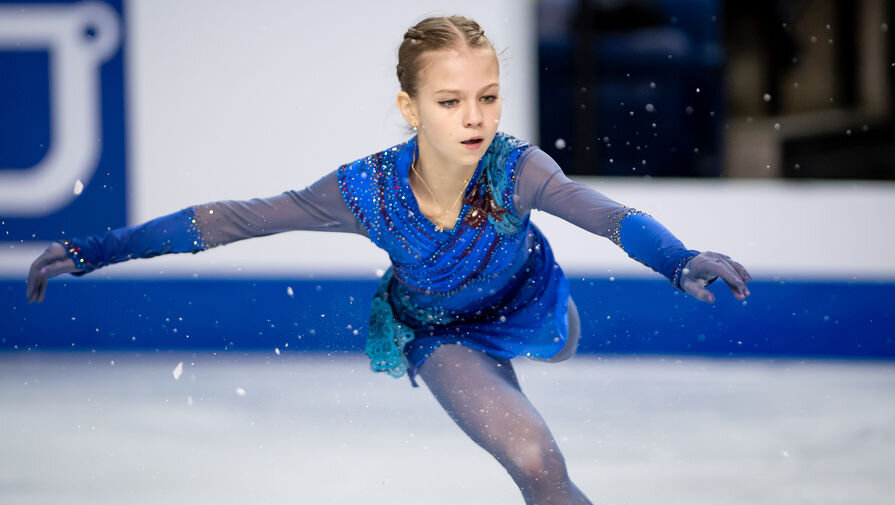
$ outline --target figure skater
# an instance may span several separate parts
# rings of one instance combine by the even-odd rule
[[[530,210],[540,209],[613,241],[631,257],[668,278],[674,287],[710,304],[715,299],[705,286],[721,277],[737,299],[746,299],[751,278],[742,265],[719,253],[689,250],[653,217],[623,205],[586,186],[568,179],[548,154],[524,141],[498,131],[501,109],[498,57],[479,25],[466,17],[429,17],[407,30],[398,52],[397,76],[400,84],[397,106],[415,133],[410,140],[342,166],[302,190],[263,199],[216,202],[193,206],[136,226],[115,229],[102,235],[56,241],[32,263],[26,288],[29,302],[43,301],[48,278],[64,273],[80,275],[116,262],[171,253],[200,251],[239,240],[295,230],[337,231],[362,234],[389,254],[391,262],[373,298],[366,347],[372,370],[400,377],[407,375],[414,388],[419,375],[448,414],[471,439],[491,454],[509,472],[528,505],[591,504],[569,477],[564,459],[544,420],[521,389],[510,360],[518,356],[549,362],[565,361],[575,353],[580,335],[579,318],[562,269],[556,264],[549,243],[530,219]]]

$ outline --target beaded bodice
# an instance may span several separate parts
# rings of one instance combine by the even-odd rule
[[[452,229],[439,230],[435,224],[422,214],[410,186],[409,171],[417,147],[416,136],[405,143],[339,167],[339,187],[345,202],[367,231],[371,240],[390,255],[395,280],[411,293],[447,296],[471,284],[499,277],[510,269],[519,268],[525,259],[526,245],[531,240],[525,232],[530,225],[527,216],[517,216],[512,204],[517,159],[530,145],[507,134],[498,133],[483,157],[468,184],[458,220]]]

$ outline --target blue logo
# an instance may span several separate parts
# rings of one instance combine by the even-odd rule
[[[121,0],[106,2],[0,2],[0,241],[46,241],[65,237],[97,233],[126,224],[126,155],[124,72],[124,21]]]

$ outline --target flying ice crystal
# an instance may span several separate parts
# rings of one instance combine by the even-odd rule
[[[187,401],[188,406],[192,406],[193,404],[193,400],[191,396],[192,395],[188,396]]]
[[[566,146],[566,141],[562,138],[557,138],[555,142],[555,147],[560,150],[564,149]]]
[[[280,351],[279,348],[275,348],[274,352],[276,353],[274,354],[280,355]]]
[[[766,93],[763,95],[763,99],[765,102],[769,102],[772,100],[772,96],[770,94]]]
[[[245,389],[241,387],[237,387],[235,390],[235,393],[239,396],[244,396],[246,395],[246,391]]]
[[[83,192],[84,186],[81,180],[77,179],[75,182],[74,189],[73,191],[75,195],[79,195]]]
[[[646,103],[645,110],[648,112],[653,112],[655,109],[654,105],[650,103],[648,103],[647,105]]]
[[[175,368],[172,373],[175,380],[179,380],[182,374],[183,370],[183,362],[179,362],[177,366]]]
[[[292,297],[294,296],[294,292],[291,286],[288,286],[286,290],[288,296]]]

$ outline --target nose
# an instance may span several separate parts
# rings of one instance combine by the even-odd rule
[[[482,113],[479,105],[477,102],[473,102],[466,107],[464,119],[464,126],[469,127],[474,127],[481,126],[483,119]]]

